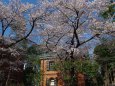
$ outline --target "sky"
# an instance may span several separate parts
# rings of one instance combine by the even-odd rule
[[[20,0],[23,2],[27,2],[31,3],[36,4],[37,0]]]
[[[27,2],[31,3],[36,4],[37,0],[20,0],[25,3]],[[11,0],[2,0],[5,2],[9,2]]]

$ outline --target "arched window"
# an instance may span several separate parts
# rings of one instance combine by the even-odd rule
[[[57,86],[57,79],[53,78],[49,78],[51,79],[47,79],[47,86]]]

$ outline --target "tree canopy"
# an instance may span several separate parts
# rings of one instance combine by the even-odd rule
[[[97,46],[94,50],[94,52],[97,56],[97,60],[103,62],[115,62],[115,40],[111,40],[113,41],[109,41],[100,45]]]

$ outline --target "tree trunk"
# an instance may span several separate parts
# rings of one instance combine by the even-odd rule
[[[77,86],[77,74],[75,72],[74,66],[73,69],[72,67],[70,72],[71,76],[70,80],[71,78],[71,81],[70,86]]]
[[[7,78],[5,85],[6,86],[8,86],[8,82],[10,77],[10,72],[12,71],[9,70]]]
[[[71,86],[77,86],[77,75],[75,71],[74,65],[72,65],[72,67],[70,71],[70,82],[71,80],[70,85]],[[71,58],[71,62],[74,63],[74,56],[73,58],[74,51],[71,51],[70,58]]]
[[[107,66],[107,64],[105,64],[105,86],[109,86],[109,72]]]

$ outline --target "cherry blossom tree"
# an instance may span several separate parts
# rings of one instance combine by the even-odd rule
[[[0,21],[1,25],[0,26],[1,31],[0,38],[2,41],[0,42],[4,42],[3,45],[6,38],[7,40],[8,38],[9,44],[7,41],[7,44],[3,47],[10,47],[29,37],[33,30],[39,28],[39,26],[43,23],[44,17],[48,16],[49,14],[50,13],[46,10],[50,7],[50,4],[48,2],[40,0],[39,3],[41,4],[36,4],[36,5],[28,3],[23,3],[19,0],[15,1],[17,0],[13,0],[9,1],[9,3],[5,3],[1,1],[0,2]],[[8,36],[7,37],[4,35],[8,34],[7,31],[7,30],[11,30],[9,32],[11,31],[12,33]],[[2,44],[1,45],[2,47]]]
[[[106,21],[100,17],[99,16],[100,12],[109,8],[106,8],[111,4],[109,0],[96,0],[92,1],[88,0],[52,0],[51,3],[52,3],[54,7],[51,9],[53,9],[53,13],[47,19],[48,22],[46,23],[44,31],[42,33],[46,42],[46,45],[48,49],[54,52],[57,52],[63,49],[66,53],[70,53],[69,54],[65,59],[69,58],[73,63],[76,58],[75,59],[74,54],[78,54],[75,52],[78,52],[80,47],[84,46],[83,45],[101,35],[106,34],[111,34],[115,32],[115,23],[110,21],[110,19],[106,20]],[[70,86],[76,86],[75,79],[76,73],[74,67],[71,67],[70,74],[73,79]],[[90,34],[91,37],[87,39],[83,40],[82,36],[86,33]]]
[[[16,65],[21,62],[22,65],[22,54],[21,52],[17,50],[16,45],[17,44],[30,37],[34,35],[31,35],[35,33],[33,33],[34,29],[36,32],[38,28],[39,29],[41,24],[44,22],[44,18],[48,16],[49,16],[50,13],[46,10],[50,7],[50,4],[48,2],[41,0],[39,0],[38,5],[36,2],[36,5],[28,3],[22,3],[21,0],[9,0],[9,2],[7,3],[3,2],[5,1],[0,0],[0,68],[0,74],[5,71],[6,71],[9,73],[5,75],[6,77],[4,81],[6,82],[4,83],[3,81],[3,86],[8,86],[8,81],[10,80],[11,72],[12,71],[17,71],[18,73],[19,66]],[[4,66],[8,64],[8,66],[6,67]],[[23,69],[24,68],[20,69],[23,70]],[[15,65],[15,69],[14,67]],[[1,80],[0,82],[1,84]],[[15,60],[12,60],[13,59]]]

